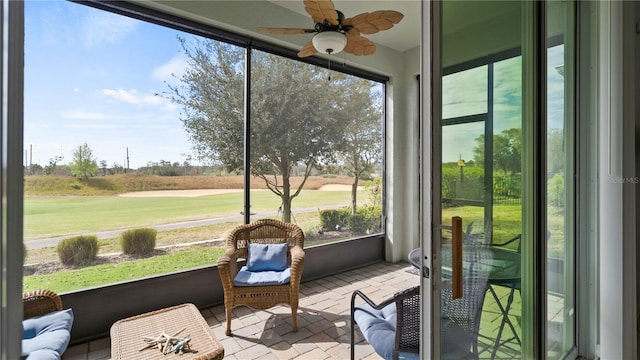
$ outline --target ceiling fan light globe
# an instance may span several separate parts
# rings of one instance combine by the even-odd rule
[[[313,45],[318,52],[325,54],[335,54],[341,52],[345,48],[347,41],[346,36],[340,32],[336,31],[325,31],[316,34],[312,39]]]

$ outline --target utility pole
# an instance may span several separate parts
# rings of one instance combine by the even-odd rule
[[[128,147],[126,147],[126,162],[125,173],[127,173],[127,169],[129,168],[129,156]]]

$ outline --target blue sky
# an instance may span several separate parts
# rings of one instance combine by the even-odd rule
[[[26,1],[25,6],[25,158],[32,147],[32,162],[45,166],[53,156],[63,155],[65,164],[73,160],[72,151],[85,142],[92,148],[94,157],[99,161],[106,160],[110,167],[114,162],[124,166],[128,147],[131,168],[147,165],[147,161],[160,161],[183,162],[192,149],[179,118],[181,110],[164,97],[153,95],[168,92],[167,82],[175,81],[171,74],[180,75],[186,64],[177,39],[177,31],[146,23],[65,1]]]
[[[180,108],[157,93],[167,93],[169,83],[175,82],[174,73],[179,77],[187,64],[176,35],[191,36],[177,31],[65,1],[31,1],[25,3],[25,164],[29,163],[29,153],[33,162],[45,166],[53,156],[63,155],[62,165],[71,162],[73,150],[86,142],[90,146],[97,161],[106,160],[109,167],[115,163],[125,165],[127,150],[131,169],[162,160],[182,163],[192,152],[190,143],[180,120]],[[512,59],[496,65],[495,78],[494,111],[495,133],[513,127],[521,127],[520,104],[520,60]],[[444,81],[445,117],[477,113],[476,108],[481,107],[486,111],[485,68],[468,71],[459,75],[455,83]],[[478,131],[477,126],[457,126],[455,131],[447,131],[443,153],[444,161],[470,160]],[[549,51],[549,111],[550,127],[560,127],[563,115],[562,77],[555,70],[555,66],[563,63],[561,46]]]

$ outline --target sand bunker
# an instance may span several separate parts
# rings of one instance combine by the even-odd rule
[[[326,184],[328,185],[324,185],[318,190],[323,191],[351,191],[351,185],[341,184]],[[363,186],[358,186],[358,190],[363,190]]]
[[[119,195],[121,197],[197,197],[202,196],[223,194],[227,193],[242,192],[242,189],[196,189],[194,190],[166,190],[148,191],[144,191],[124,193]]]
[[[166,190],[146,191],[130,192],[117,195],[123,197],[195,197],[221,194],[242,192],[244,189],[195,189],[193,190]],[[351,185],[339,184],[328,184],[323,186],[318,190],[323,191],[351,191]],[[266,191],[266,189],[257,189],[251,191]],[[363,186],[359,186],[357,190],[362,190]]]

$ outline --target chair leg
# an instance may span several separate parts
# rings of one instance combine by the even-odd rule
[[[229,336],[231,335],[231,324],[232,310],[234,310],[230,307],[225,307],[226,319],[226,335]]]
[[[355,331],[354,326],[355,328],[354,313],[353,306],[351,310],[350,329],[350,360],[354,360],[355,358],[355,343],[354,339]]]
[[[296,332],[298,331],[297,320],[297,314],[298,306],[297,304],[293,304],[291,305],[292,319],[293,331]]]

